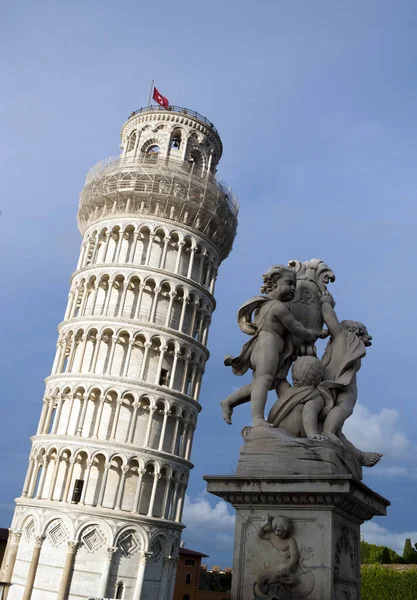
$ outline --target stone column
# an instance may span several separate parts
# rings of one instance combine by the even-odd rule
[[[159,587],[157,600],[166,600],[166,596],[169,584],[170,584],[170,578],[172,567],[172,556],[163,556],[163,565],[160,584]]]
[[[117,428],[120,414],[121,407],[123,403],[123,399],[119,398],[116,402],[116,408],[112,426],[111,434],[110,435],[110,440],[114,440],[116,435]]]
[[[172,557],[172,562],[170,578],[170,585],[168,594],[166,600],[172,600],[174,593],[175,584],[176,580],[176,573],[177,565],[179,558],[180,557]]]
[[[146,565],[152,554],[147,552],[139,551],[139,566],[138,571],[135,588],[133,593],[132,600],[141,600],[142,589],[146,567]]]
[[[134,318],[135,320],[139,319],[139,316],[142,299],[145,286],[144,284],[140,283],[139,285],[139,289],[138,298],[135,310]]]
[[[206,318],[205,323],[205,327],[203,333],[202,339],[202,343],[205,347],[207,345],[208,337],[209,330],[211,322],[211,318],[210,316]]]
[[[126,443],[133,443],[133,441],[137,416],[137,412],[139,407],[140,407],[140,402],[136,400],[133,404],[133,410],[132,415],[130,421],[129,427],[126,438]]]
[[[123,499],[124,490],[126,477],[128,470],[129,472],[129,467],[125,465],[121,467],[122,474],[121,477],[115,508],[115,510],[120,510]]]
[[[161,473],[154,473],[154,479],[150,500],[149,507],[148,511],[147,516],[152,516],[154,507],[154,504],[157,486],[158,481],[161,477]]]
[[[140,234],[139,232],[135,232],[134,237],[134,241],[132,245],[131,252],[131,254],[128,262],[133,263],[134,261],[135,256],[137,248],[138,241],[140,236]]]
[[[67,421],[64,434],[65,435],[69,434],[68,433],[69,426],[71,421],[72,412],[74,401],[74,396],[73,394],[68,396],[68,400],[70,401],[70,407],[68,412]]]
[[[149,236],[149,242],[145,260],[145,265],[147,265],[148,267],[149,264],[152,248],[155,235],[154,233],[150,233]]]
[[[42,495],[47,471],[47,467],[49,462],[49,459],[45,457],[42,461],[42,471],[36,496],[37,499],[40,499]]]
[[[56,352],[53,364],[51,371],[52,376],[53,375],[57,373],[62,351],[62,342],[58,341],[56,345]]]
[[[35,464],[35,460],[32,456],[29,461],[29,465],[24,483],[22,493],[22,497],[27,497],[33,472],[33,471]]]
[[[178,352],[174,352],[174,357],[173,361],[171,374],[168,387],[171,389],[173,389],[175,381],[176,372],[178,360],[181,356],[182,355]]]
[[[98,438],[98,435],[100,427],[103,410],[104,405],[105,401],[105,397],[101,397],[99,401],[100,403],[99,409],[97,414],[95,428],[93,434],[93,438]]]
[[[108,473],[111,467],[111,466],[110,462],[104,466],[104,472],[102,480],[100,492],[98,501],[97,506],[103,506],[104,497],[105,493],[106,485],[107,483]]]
[[[56,373],[60,373],[64,370],[63,369],[65,363],[66,355],[68,347],[68,339],[64,338],[59,342],[57,343],[61,345],[61,349],[59,361]]]
[[[187,430],[187,438],[185,448],[184,457],[187,461],[190,459],[192,443],[194,430],[196,430],[191,422]]]
[[[122,375],[127,378],[129,369],[131,356],[134,344],[135,344],[135,341],[136,340],[132,339],[128,341],[129,345],[125,362],[125,364]]]
[[[165,265],[167,251],[168,249],[168,245],[171,238],[169,237],[164,237],[164,246],[160,262],[159,267],[160,269],[164,269]]]
[[[91,373],[95,373],[101,344],[102,339],[101,336],[97,335],[96,339],[96,343],[94,348],[92,360],[91,365]]]
[[[111,341],[112,339],[112,345],[110,351],[110,355],[106,371],[105,369],[105,374],[110,375],[108,374],[112,374],[112,369],[116,346],[118,340],[118,336],[112,336]]]
[[[206,253],[201,252],[200,257],[199,273],[198,274],[197,282],[203,285],[202,281],[202,276],[203,272]]]
[[[156,410],[156,408],[151,406],[149,408],[149,416],[146,433],[145,435],[144,446],[145,447],[149,446],[150,435],[152,426],[153,419],[153,415]]]
[[[124,237],[124,232],[121,230],[119,230],[119,238],[117,243],[114,261],[112,261],[116,263],[119,262],[120,255]]]
[[[184,247],[185,243],[181,241],[179,242],[178,243],[178,249],[176,262],[174,272],[176,274],[178,274],[180,263],[181,256],[182,252],[182,248]]]
[[[70,488],[75,462],[76,462],[74,458],[70,458],[69,461],[69,468],[67,473],[66,474],[65,478],[66,480],[63,494],[62,499],[63,502],[68,502],[68,497],[70,492]]]
[[[106,553],[105,560],[103,565],[103,569],[99,584],[98,595],[99,598],[105,598],[106,596],[107,589],[110,572],[112,562],[114,553],[117,551],[117,547],[106,547]]]
[[[184,369],[182,381],[181,386],[181,393],[185,394],[187,385],[188,374],[188,370],[190,362],[190,358],[186,357],[184,361]]]
[[[156,373],[155,380],[155,385],[159,385],[160,378],[163,361],[165,354],[169,347],[165,346],[161,346],[159,352],[160,350],[160,354]]]
[[[57,433],[58,428],[63,406],[64,399],[61,394],[58,400],[57,411],[56,411],[54,423],[53,428],[51,433],[54,435]]]
[[[154,321],[157,306],[159,294],[161,292],[161,288],[157,287],[155,287],[154,292],[154,296],[151,309],[149,320],[149,322],[153,323]]]
[[[178,481],[173,480],[174,482],[174,486],[173,493],[171,499],[171,504],[169,513],[168,518],[170,520],[174,520],[176,509],[178,498],[178,494],[180,482]]]
[[[102,256],[102,262],[104,263],[106,262],[106,258],[111,237],[111,233],[108,231],[106,231],[105,235],[106,239],[104,247],[103,255]]]
[[[76,435],[81,436],[85,420],[87,408],[88,406],[88,396],[84,396],[83,399],[83,404],[80,419],[77,427],[76,434]]]
[[[75,288],[75,296],[74,301],[72,305],[71,311],[69,317],[69,319],[73,318],[75,315],[77,309],[81,291],[80,285]]]
[[[172,445],[170,453],[174,455],[175,451],[177,443],[178,430],[180,421],[180,415],[175,415],[175,420],[176,420],[174,429],[172,441]]]
[[[151,343],[149,342],[145,342],[144,346],[145,348],[139,376],[139,380],[143,380],[147,361],[148,360],[149,348],[151,347]]]
[[[143,477],[146,473],[146,469],[141,469],[137,472],[139,473],[136,491],[134,500],[132,513],[139,513],[139,506],[141,495],[142,487],[142,483]]]
[[[189,297],[184,294],[183,300],[183,304],[181,312],[179,325],[178,329],[181,333],[183,331],[183,327],[185,315],[186,307],[189,301]]]
[[[94,316],[94,312],[97,298],[99,290],[99,281],[97,276],[95,280],[94,294],[91,305],[91,309],[90,314]]]
[[[158,451],[162,451],[163,449],[164,440],[168,415],[169,415],[169,411],[168,410],[164,410],[164,414],[162,427],[161,430],[159,443],[158,447]]]
[[[162,506],[161,518],[165,519],[166,518],[167,506],[171,482],[171,478],[172,477],[168,476],[166,478],[166,482],[163,501]]]
[[[84,484],[80,500],[80,504],[83,505],[85,504],[85,500],[87,492],[91,470],[93,464],[93,460],[87,460],[86,463],[87,469],[85,477]]]
[[[35,458],[34,469],[33,469],[28,491],[28,498],[32,498],[34,493],[37,479],[39,472],[40,461],[36,456]]]
[[[76,336],[74,334],[71,339],[72,341],[71,345],[69,349],[68,358],[67,363],[65,368],[65,372],[71,372],[73,365],[74,359],[78,345]],[[64,359],[62,362],[62,367],[58,370],[61,372],[65,362],[66,352],[68,348],[68,344],[70,340],[66,339],[64,346],[64,351],[63,355]]]
[[[197,249],[196,247],[192,247],[190,251],[190,257],[187,274],[187,278],[191,280],[192,274],[193,265],[194,261],[194,257]]]
[[[188,389],[188,394],[189,396],[194,398],[195,386],[196,377],[197,373],[198,365],[197,363],[194,363],[192,370],[192,372],[189,390]]]
[[[43,429],[41,433],[43,434],[47,434],[49,430],[50,426],[50,422],[52,415],[54,407],[54,398],[48,398],[48,408],[44,424]]]
[[[176,523],[181,521],[183,505],[185,496],[186,486],[180,484],[179,488],[178,489],[178,498],[177,505],[175,513],[175,519]]]
[[[13,532],[12,535],[10,547],[6,559],[7,561],[3,573],[3,581],[10,584],[16,560],[20,541],[22,534],[21,532]]]
[[[22,600],[30,600],[32,595],[33,589],[34,584],[38,566],[40,556],[43,542],[46,536],[35,536],[34,541],[34,547],[31,560],[29,567],[28,573],[26,579],[26,583],[23,595]]]
[[[88,297],[89,287],[87,282],[85,282],[83,290],[83,295],[80,308],[79,315],[80,316],[84,316],[85,314],[85,310],[87,303]]]
[[[183,433],[181,443],[178,452],[178,456],[183,457],[185,456],[185,448],[187,437],[189,427],[189,423],[188,421],[184,421],[183,426]]]
[[[67,554],[64,566],[59,590],[57,600],[67,600],[68,597],[71,580],[72,571],[77,550],[79,546],[79,543],[75,541],[69,541],[68,544]]]
[[[103,305],[103,308],[101,314],[103,316],[107,315],[108,310],[111,297],[112,293],[113,285],[114,281],[112,277],[108,280],[107,287],[107,291]]]
[[[164,326],[169,328],[171,318],[173,303],[176,296],[176,292],[172,291],[170,292],[169,293],[169,297],[170,297]]]
[[[122,318],[128,290],[129,288],[130,283],[129,281],[125,281],[124,283],[124,287],[120,304],[119,312],[118,317]]]
[[[91,258],[91,265],[95,264],[97,252],[99,244],[99,234],[97,231],[96,238],[94,244],[92,253]]]
[[[59,467],[60,466],[61,458],[58,456],[56,456],[55,461],[53,473],[51,480],[51,481],[48,494],[48,500],[50,501],[53,499],[54,491],[57,479]]]

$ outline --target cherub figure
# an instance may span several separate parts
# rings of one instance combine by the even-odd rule
[[[290,536],[290,520],[284,516],[278,516],[273,518],[269,515],[265,515],[262,519],[261,523],[257,528],[257,534],[259,538],[268,540],[278,553],[274,557],[275,561],[273,566],[266,566],[260,571],[254,584],[254,600],[267,597],[269,599],[276,598],[291,599],[291,589],[294,585],[296,581],[296,571],[299,565],[299,561],[300,557],[297,544],[294,538]]]
[[[242,331],[253,336],[243,347],[240,355],[236,358],[226,357],[225,362],[226,366],[231,366],[235,375],[243,375],[250,368],[253,372],[253,383],[241,387],[221,403],[225,420],[230,424],[233,407],[251,400],[253,426],[268,426],[264,414],[268,391],[275,388],[279,395],[280,385],[285,379],[294,356],[293,335],[307,343],[315,341],[318,337],[315,331],[307,328],[294,318],[285,302],[291,301],[294,297],[296,286],[296,274],[294,269],[281,265],[270,268],[263,276],[263,285],[260,291],[266,296],[256,296],[242,306],[238,314],[238,322]]]
[[[323,318],[329,330],[330,338],[322,359],[325,383],[334,395],[334,405],[328,413],[323,425],[323,435],[336,443],[342,444],[341,431],[346,420],[352,413],[357,400],[357,391],[356,374],[361,367],[361,360],[366,354],[366,347],[370,347],[372,338],[368,333],[367,329],[363,323],[349,320],[339,321],[334,310],[335,303],[333,298],[329,292],[324,292],[321,298]]]
[[[323,381],[324,367],[320,360],[311,356],[298,357],[292,367],[292,374],[293,386],[287,383],[279,399],[272,407],[268,416],[268,422],[274,427],[278,427],[295,437],[307,438],[314,441],[321,441],[329,438],[324,432],[322,421],[330,414],[334,406],[334,397],[331,390],[332,381]],[[372,452],[364,452],[356,447],[339,431],[336,443],[344,445],[345,449],[357,459],[361,465],[369,467],[375,466],[380,460],[383,454]]]
[[[268,416],[268,421],[272,426],[282,428],[296,437],[306,437],[312,440],[319,441],[328,439],[318,431],[318,420],[320,414],[326,405],[331,407],[333,403],[333,397],[326,387],[322,387],[323,375],[323,367],[321,362],[318,358],[311,356],[301,356],[295,361],[291,370],[293,386],[286,382],[286,386],[279,399],[273,406]]]

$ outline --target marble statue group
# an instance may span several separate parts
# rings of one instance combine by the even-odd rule
[[[319,444],[326,441],[343,447],[364,466],[373,467],[383,455],[375,452],[364,452],[354,446],[343,434],[343,425],[354,409],[358,395],[356,377],[372,339],[363,323],[351,320],[339,320],[335,311],[335,301],[326,286],[336,278],[331,269],[321,259],[314,259],[304,262],[292,261],[286,266],[280,265],[271,267],[263,276],[262,295],[253,297],[242,306],[238,313],[239,328],[251,337],[236,358],[226,357],[225,364],[231,366],[235,375],[242,375],[250,368],[253,373],[252,382],[241,387],[221,402],[224,420],[230,425],[233,409],[237,406],[250,401],[254,428],[263,427],[278,428],[283,434],[295,438],[304,438]],[[266,419],[264,414],[269,390],[275,390],[278,398]],[[315,344],[318,338],[330,338],[321,359],[317,358]],[[287,379],[290,369],[293,385]]]
[[[221,402],[224,421],[231,425],[234,409],[245,403],[251,404],[252,424],[242,429],[243,442],[234,475],[206,476],[208,491],[230,503],[236,511],[232,597],[245,600],[352,600],[360,596],[360,524],[376,515],[385,515],[388,502],[361,482],[363,467],[374,467],[382,457],[381,453],[365,451],[355,446],[344,433],[344,425],[355,409],[358,398],[357,376],[372,341],[365,324],[355,320],[340,320],[335,308],[336,303],[328,288],[336,279],[329,266],[319,258],[302,262],[294,260],[285,265],[273,266],[264,273],[260,294],[249,299],[238,311],[238,326],[249,338],[238,356],[227,356],[224,363],[240,376],[252,371],[252,381],[237,389]],[[268,413],[266,409],[268,393],[275,390],[277,398]],[[324,339],[325,350],[319,358],[316,342]]]

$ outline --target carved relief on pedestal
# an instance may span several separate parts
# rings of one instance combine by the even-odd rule
[[[355,555],[355,542],[353,533],[347,526],[342,526],[340,535],[336,543],[335,552],[334,574],[335,578],[357,582],[357,577],[356,573],[357,569],[357,558]]]
[[[256,527],[257,534],[270,559],[258,573],[256,580],[253,584],[253,600],[288,600],[305,598],[314,590],[315,580],[313,573],[305,566],[305,562],[312,557],[312,549],[303,546],[299,549],[296,540],[290,535],[291,525],[290,519],[284,516],[277,516],[273,518],[267,513],[262,519],[260,525]]]

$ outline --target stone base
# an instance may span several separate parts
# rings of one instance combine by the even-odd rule
[[[351,476],[329,475],[305,476],[293,476],[272,477],[206,476],[208,491],[230,503],[236,510],[236,519],[233,574],[232,600],[292,600],[303,598],[307,600],[360,600],[360,524],[376,515],[385,515],[389,502]],[[283,533],[279,530],[285,519],[271,523],[271,519],[279,516],[288,517],[291,531]],[[274,527],[261,527],[269,521]]]
[[[236,474],[242,477],[255,473],[259,476],[273,477],[277,475],[304,475],[310,477],[314,475],[351,475],[357,479],[362,479],[362,468],[359,461],[343,447],[326,440],[318,442],[303,438],[292,437],[284,430],[278,428],[264,427],[245,427],[242,432],[242,436],[245,442],[241,449]]]

